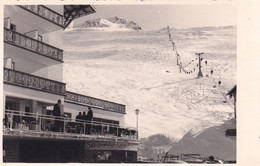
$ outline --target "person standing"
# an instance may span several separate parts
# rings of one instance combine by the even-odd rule
[[[91,108],[92,107],[88,107],[89,110],[87,114],[87,127],[86,125],[87,129],[87,134],[91,134],[91,128],[93,117],[93,112]]]
[[[84,111],[82,116],[82,120],[84,124],[83,123],[84,129],[84,134],[87,134],[87,123],[86,125],[87,121],[87,116],[85,111]]]
[[[80,111],[79,113],[76,117],[76,122],[78,122],[76,126],[77,132],[77,133],[81,133],[82,130],[83,132],[84,125],[83,127],[82,120],[82,114]]]
[[[54,105],[53,112],[53,116],[55,116],[54,126],[54,130],[55,132],[59,132],[60,128],[60,123],[61,125],[60,120],[60,118],[59,118],[61,115],[61,100],[57,100],[59,101]]]

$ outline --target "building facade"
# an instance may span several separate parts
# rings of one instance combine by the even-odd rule
[[[63,82],[63,50],[52,45],[49,41],[48,37],[50,32],[64,29],[75,19],[90,14],[95,13],[95,8],[90,5],[58,5],[54,6],[32,5],[5,5],[4,10],[4,74],[3,79],[4,83],[3,100],[4,105],[3,112],[4,121],[3,130],[3,161],[6,162],[135,162],[137,158],[137,148],[138,142],[136,138],[136,129],[124,127],[125,105],[120,104],[84,95],[66,91],[66,83]],[[94,115],[92,119],[88,121],[84,121],[84,119],[75,120],[79,112],[87,112],[91,108]],[[59,100],[61,100],[61,116],[57,117],[53,116],[53,106]],[[59,122],[59,131],[53,130],[55,122]]]

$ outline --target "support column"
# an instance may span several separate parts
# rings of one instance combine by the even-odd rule
[[[5,109],[6,105],[6,95],[7,94],[3,93],[3,111],[4,109],[3,113],[3,117],[6,117],[4,116],[5,114],[6,107]]]
[[[39,110],[37,110],[37,102],[38,101],[34,100],[32,102],[32,112],[34,113],[38,112],[39,114]]]

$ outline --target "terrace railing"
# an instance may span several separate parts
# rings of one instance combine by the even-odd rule
[[[63,28],[64,26],[64,19],[63,15],[60,14],[42,5],[20,5],[20,7],[39,16],[47,20],[52,22],[57,25]]]
[[[48,79],[33,75],[10,69],[6,68],[4,68],[4,83],[7,83],[15,85],[33,89],[48,92],[63,95],[65,94],[66,86],[66,84],[64,83]]]
[[[77,103],[85,104],[96,107],[111,111],[121,113],[125,113],[125,105],[120,104],[104,100],[87,96],[70,92],[66,91],[65,100],[70,101]]]
[[[4,131],[8,132],[9,131],[28,131],[35,132],[35,134],[39,133],[41,135],[44,133],[53,133],[60,134],[67,138],[71,135],[71,138],[75,138],[75,134],[80,140],[81,136],[83,138],[86,136],[94,137],[111,138],[118,138],[130,140],[136,140],[136,130],[133,128],[128,128],[115,124],[93,121],[73,121],[69,118],[63,117],[59,117],[50,115],[34,113],[25,112],[10,110],[5,110],[4,120],[3,123]],[[55,130],[55,123],[59,122],[58,129]],[[90,131],[87,129],[90,128]],[[22,132],[17,132],[20,133]]]
[[[42,42],[34,39],[30,37],[19,33],[6,28],[4,28],[4,42],[9,43],[16,46],[23,48],[28,50],[39,54],[62,62],[63,60],[63,50],[57,48]]]

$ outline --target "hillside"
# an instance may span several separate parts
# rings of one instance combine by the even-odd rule
[[[156,134],[160,134],[168,135],[176,139],[181,139],[187,132],[191,130],[193,134],[211,127],[220,125],[233,117],[233,101],[224,95],[236,84],[236,27],[223,28],[221,27],[214,28],[178,29],[171,29],[173,39],[175,42],[183,64],[190,64],[185,68],[193,73],[180,72],[176,62],[176,57],[173,53],[172,47],[167,32],[163,31],[122,31],[118,32],[98,31],[69,31],[65,32],[60,36],[64,36],[59,41],[55,35],[52,36],[55,40],[57,47],[63,40],[64,56],[64,80],[67,90],[78,93],[124,104],[126,105],[126,111],[125,122],[127,126],[135,126],[136,120],[135,109],[140,109],[139,122],[140,139]],[[197,80],[198,68],[195,52],[204,52],[203,56],[202,70],[204,77]],[[209,72],[214,69],[213,75]]]
[[[138,149],[138,156],[141,157],[149,159],[156,159],[159,157],[161,160],[161,157],[165,155],[176,143],[176,140],[171,139],[161,134],[156,134],[154,135],[147,137],[149,138],[144,138],[140,139],[140,145]]]
[[[92,20],[88,20],[82,23],[73,26],[74,29],[85,29],[98,30],[115,31],[135,31],[143,29],[133,21],[128,21],[125,19],[117,17],[113,17],[111,18],[100,18]]]
[[[213,155],[215,159],[220,159],[228,161],[236,161],[236,137],[230,137],[225,135],[227,129],[236,129],[236,119],[230,119],[221,125],[208,128],[198,133],[194,134],[190,131],[185,134],[179,141],[172,139],[163,135],[157,134],[147,137],[149,138],[144,138],[140,139],[140,144],[138,150],[138,156],[143,158],[152,159],[157,159],[162,160],[162,156],[165,156],[166,152],[168,152],[168,155],[176,155],[181,156],[181,154],[200,154],[202,158],[206,158]]]
[[[169,152],[171,154],[179,155],[182,154],[201,154],[202,157],[208,157],[212,155],[216,158],[218,158],[230,161],[235,161],[236,159],[236,138],[228,137],[225,136],[225,131],[228,129],[236,129],[236,123],[235,119],[231,119],[226,122],[222,125],[209,128],[202,132],[196,135],[192,134],[189,132],[185,135],[183,137],[178,143],[173,146]]]

